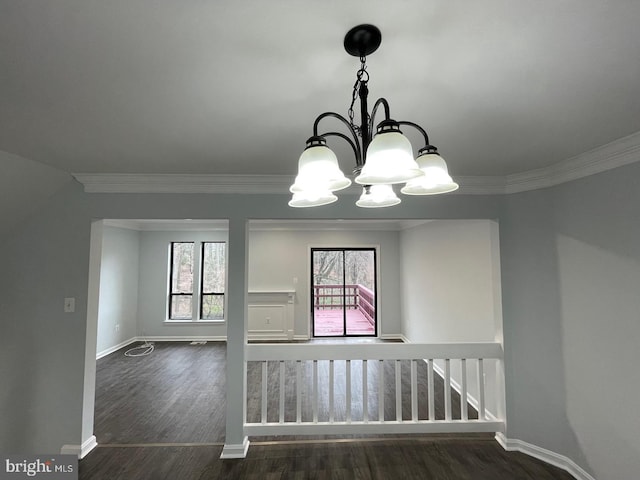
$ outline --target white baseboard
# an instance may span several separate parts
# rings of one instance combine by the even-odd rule
[[[140,341],[148,340],[146,341],[169,342],[175,341],[178,342],[206,341],[217,342],[215,341],[224,342],[228,341],[226,336],[195,336],[191,335],[189,336],[149,336],[139,337],[135,338]]]
[[[61,449],[60,453],[64,455],[76,455],[80,459],[82,459],[98,445],[96,439],[93,435],[85,441],[82,445],[63,445]]]
[[[150,341],[159,342],[168,342],[172,341],[181,342],[204,341],[218,342],[226,342],[226,336],[144,336],[146,337],[137,336],[129,339],[114,346],[97,353],[96,360],[104,357],[116,351],[133,343],[138,342]]]
[[[294,341],[306,341],[310,340],[309,335],[301,334],[303,335],[294,335],[293,338]]]
[[[497,433],[495,437],[497,442],[507,451],[517,451],[533,457],[564,470],[573,476],[576,480],[597,480],[593,476],[588,473],[571,459],[567,457],[541,447],[516,439],[509,439],[502,433]]]
[[[96,354],[96,360],[97,360],[110,354],[128,345],[137,341],[139,337],[133,337],[120,343],[112,347],[106,349]]]
[[[232,459],[245,458],[247,454],[250,443],[248,437],[244,437],[242,444],[225,444],[222,451],[220,458],[223,459]]]
[[[399,340],[405,343],[409,343],[404,335],[400,334],[382,334],[378,336],[380,340]]]

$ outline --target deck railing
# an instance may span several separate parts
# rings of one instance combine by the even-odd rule
[[[382,433],[489,432],[504,431],[504,421],[487,414],[485,403],[485,360],[490,359],[500,362],[503,356],[500,344],[489,343],[469,344],[405,344],[377,343],[371,344],[308,345],[247,344],[246,404],[245,433],[253,436],[286,434],[307,435]],[[452,375],[456,375],[459,393],[452,390]],[[468,371],[475,371],[474,382],[468,381]],[[470,398],[469,383],[473,384],[475,399]]]
[[[314,308],[319,310],[338,309],[359,309],[372,325],[375,317],[375,299],[374,292],[363,285],[359,284],[329,284],[327,285],[314,285]]]

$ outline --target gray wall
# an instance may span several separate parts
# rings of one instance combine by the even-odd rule
[[[139,246],[139,233],[133,230],[105,226],[103,230],[100,281],[97,340],[97,353],[99,354],[132,338],[137,335]]]
[[[72,185],[56,194],[32,216],[23,222],[22,228],[11,233],[0,245],[0,346],[0,451],[22,453],[58,453],[64,443],[79,443],[84,369],[84,349],[87,314],[86,310],[90,232],[90,222],[79,186]],[[63,313],[64,297],[76,297],[75,313]]]
[[[640,418],[637,414],[637,401],[640,391],[636,352],[640,343],[640,165],[636,163],[554,188],[507,197],[501,230],[503,295],[507,382],[508,433],[510,437],[522,439],[569,457],[600,480],[626,480],[636,477],[640,466]]]
[[[399,240],[397,231],[346,231],[342,230],[326,231],[295,230],[251,230],[249,237],[249,290],[296,289],[294,332],[296,336],[310,336],[310,307],[309,303],[310,289],[309,252],[310,247],[378,247],[378,266],[380,274],[378,281],[379,300],[378,325],[380,335],[397,335],[401,334],[400,315]],[[294,276],[298,283],[294,285]]]
[[[500,305],[494,305],[494,290],[500,289],[500,283],[493,278],[492,236],[491,229],[497,227],[496,223],[488,220],[440,220],[427,223],[401,232],[401,244],[403,327],[404,333],[411,341],[431,343],[448,342],[491,342],[495,340],[496,322],[500,322]]]
[[[558,190],[555,195],[556,211],[555,222],[563,354],[565,374],[565,395],[567,419],[588,463],[600,480],[620,480],[638,477],[640,469],[640,415],[637,410],[640,393],[640,376],[638,367],[640,342],[640,163],[608,174],[573,182]]]
[[[436,220],[401,232],[401,247],[402,321],[404,334],[410,342],[438,343],[491,342],[501,340],[499,333],[502,328],[501,305],[498,300],[501,287],[499,278],[494,275],[499,266],[499,259],[495,257],[497,222],[489,220]],[[495,372],[495,361],[485,360],[486,406],[493,415],[497,414]],[[479,399],[475,361],[470,361],[467,366],[468,392],[475,400]],[[459,384],[461,380],[460,361],[452,361],[452,379]],[[442,362],[435,362],[442,369]]]
[[[396,211],[370,212],[355,208],[345,196],[336,204],[309,211],[288,209],[286,195],[185,195],[85,194],[76,182],[67,186],[2,240],[0,251],[0,385],[0,452],[58,452],[62,444],[80,444],[81,437],[90,225],[94,218],[227,218],[236,223],[251,218],[296,218],[300,219],[379,218],[499,219],[508,418],[508,437],[527,441],[570,457],[601,480],[634,478],[640,466],[639,426],[635,403],[640,394],[635,358],[631,357],[640,342],[640,322],[637,317],[638,273],[640,235],[638,219],[640,164],[635,164],[551,189],[502,197],[453,195],[436,198],[405,198]],[[76,297],[76,313],[63,314],[63,297]]]
[[[151,336],[182,337],[226,337],[226,322],[167,322],[167,306],[169,251],[170,242],[196,242],[196,254],[199,259],[199,242],[212,241],[228,241],[228,231],[176,231],[172,232],[144,231],[140,234],[140,260],[138,322],[138,331],[140,335]],[[197,257],[195,263],[199,265]]]

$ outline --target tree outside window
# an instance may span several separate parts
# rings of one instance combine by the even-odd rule
[[[199,320],[224,320],[224,300],[226,280],[226,246],[224,242],[202,242],[199,266],[196,269],[195,246],[194,242],[172,242],[170,250],[170,265],[169,320],[192,320],[194,313],[194,286],[199,278],[200,291],[198,292]]]

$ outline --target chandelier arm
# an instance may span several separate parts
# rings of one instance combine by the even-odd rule
[[[357,133],[355,131],[348,120],[341,115],[337,113],[333,112],[324,112],[317,117],[314,123],[313,128],[314,136],[318,136],[318,125],[321,120],[328,117],[335,118],[345,124],[348,129],[354,140],[353,142],[345,136],[342,136],[350,141],[352,144],[352,148],[355,148],[356,154],[356,162],[357,166],[361,166],[363,163],[363,157],[359,142]]]
[[[342,133],[338,132],[329,132],[321,134],[322,137],[334,136],[339,137],[343,139],[348,142],[352,149],[356,159],[356,163],[358,166],[359,159],[361,155],[360,147],[358,143],[354,143],[348,136]]]
[[[379,98],[375,103],[372,111],[369,123],[369,129],[371,132],[372,137],[375,126],[375,118],[378,108],[383,105],[385,112],[385,119],[388,120],[390,119],[390,110],[388,101],[384,98]]]
[[[423,135],[425,142],[425,146],[429,146],[430,144],[429,138],[427,132],[420,126],[412,122],[406,121],[398,121],[397,123],[400,125],[407,125],[412,127],[416,129]]]

